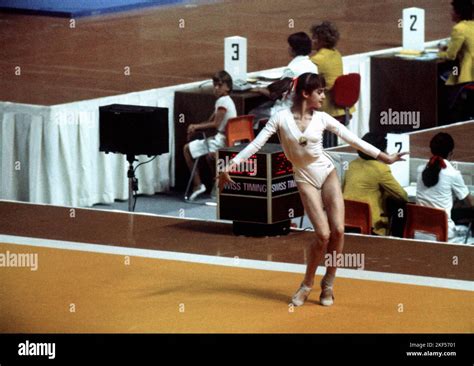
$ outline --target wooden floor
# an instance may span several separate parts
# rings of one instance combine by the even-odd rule
[[[75,19],[74,29],[70,19],[0,13],[0,101],[45,105],[50,105],[89,99],[179,84],[206,79],[216,71],[223,68],[223,37],[240,35],[248,38],[248,71],[254,71],[283,66],[289,62],[286,39],[289,34],[298,31],[308,31],[312,24],[324,20],[334,21],[341,31],[340,51],[345,55],[401,46],[401,31],[397,24],[403,8],[417,6],[426,9],[426,41],[448,37],[452,26],[449,1],[416,0],[359,1],[307,0],[286,1],[282,0],[226,1],[194,7],[172,7],[137,11],[97,17]],[[128,69],[131,75],[124,75]],[[179,27],[183,20],[184,28]]]
[[[308,246],[314,239],[314,232],[294,231],[287,236],[264,238],[250,238],[232,235],[232,225],[227,223],[159,217],[155,216],[101,211],[0,201],[0,234],[65,241],[177,252],[216,256],[298,264],[306,264]],[[349,253],[365,253],[365,270],[373,271],[465,280],[474,280],[474,252],[470,246],[420,242],[411,240],[400,240],[389,238],[346,234],[344,252]],[[458,264],[452,265],[455,255],[458,259]]]

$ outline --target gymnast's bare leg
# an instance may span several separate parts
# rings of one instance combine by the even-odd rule
[[[307,183],[298,182],[298,187],[305,210],[315,230],[316,240],[310,244],[308,260],[306,271],[302,286],[293,299],[293,303],[298,306],[303,304],[314,284],[314,279],[317,267],[327,252],[333,255],[334,251],[337,254],[342,253],[344,242],[344,203],[339,180],[334,169],[324,183],[321,190],[316,189],[315,187]],[[333,295],[332,288],[337,268],[335,267],[326,267],[326,274],[321,282],[322,290],[320,300],[322,305],[332,305],[333,301]]]

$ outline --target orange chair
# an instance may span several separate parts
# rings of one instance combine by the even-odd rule
[[[359,229],[361,234],[371,235],[372,219],[371,215],[370,206],[368,203],[350,200],[344,199],[345,209],[345,227]]]
[[[447,213],[442,209],[428,207],[412,204],[406,204],[406,212],[407,218],[404,233],[404,238],[414,238],[415,231],[422,231],[434,234],[436,235],[438,241],[442,241],[446,242],[448,239],[448,224]]]
[[[242,115],[229,119],[226,126],[227,146],[230,147],[234,146],[237,142],[248,141],[248,142],[252,141],[255,137],[253,127],[255,115]]]

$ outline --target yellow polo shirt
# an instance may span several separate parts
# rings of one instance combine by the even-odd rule
[[[343,195],[345,199],[369,203],[372,217],[372,227],[374,232],[380,235],[386,235],[388,228],[388,217],[382,215],[384,212],[384,202],[386,198],[390,196],[399,200],[408,201],[408,197],[406,192],[395,179],[392,174],[389,166],[377,160],[365,160],[359,157],[351,162],[345,175],[343,191]]]
[[[440,58],[445,58],[449,60],[459,59],[459,68],[458,72],[452,72],[445,85],[453,85],[470,82],[474,81],[474,21],[470,20],[471,21],[462,21],[458,23],[453,27],[450,40],[447,51],[438,53]]]

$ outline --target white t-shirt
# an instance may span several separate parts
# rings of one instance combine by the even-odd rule
[[[291,61],[284,70],[283,73],[282,78],[289,77],[293,78],[295,77],[299,77],[301,74],[309,72],[318,74],[318,67],[311,60],[309,56],[305,56],[301,55],[302,56],[297,56],[291,60]]]
[[[226,95],[221,97],[216,100],[215,107],[215,111],[216,113],[219,108],[223,108],[227,111],[226,112],[222,121],[218,129],[218,132],[225,134],[226,126],[229,119],[237,116],[236,108],[234,103],[230,96]]]
[[[455,225],[451,218],[451,212],[453,205],[454,198],[461,200],[465,199],[470,192],[463,180],[461,173],[453,167],[449,161],[445,160],[446,168],[441,170],[439,174],[439,180],[436,185],[428,188],[424,184],[422,178],[422,173],[426,166],[419,166],[417,170],[417,193],[416,200],[419,205],[443,209],[447,212],[448,218],[448,237],[451,238],[455,236]]]
[[[296,56],[286,67],[283,72],[282,78],[290,77],[292,78],[299,77],[301,74],[309,72],[318,74],[318,68],[311,60],[309,56]],[[273,115],[281,110],[293,107],[292,106],[292,102],[293,96],[292,94],[286,95],[280,100],[276,100],[271,110],[270,114]]]

